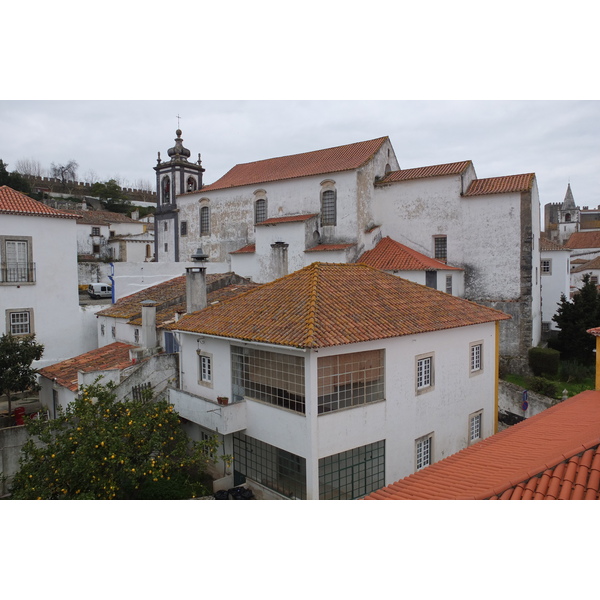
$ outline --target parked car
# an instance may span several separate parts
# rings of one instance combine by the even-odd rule
[[[100,283],[91,283],[88,287],[88,295],[92,298],[112,298],[112,287],[110,284]]]

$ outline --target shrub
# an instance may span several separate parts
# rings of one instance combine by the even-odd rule
[[[542,377],[529,377],[527,381],[528,388],[532,391],[546,396],[552,398],[558,398],[560,393],[559,386],[555,383],[549,380]]]
[[[534,347],[530,349],[528,353],[529,365],[535,376],[540,376],[557,377],[559,372],[560,358],[560,352],[557,350],[549,348]]]

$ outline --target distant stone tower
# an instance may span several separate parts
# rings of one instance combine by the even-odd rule
[[[580,210],[575,204],[569,182],[564,201],[558,212],[558,242],[564,245],[572,233],[579,231],[580,227]]]
[[[153,168],[156,172],[157,208],[155,215],[155,257],[158,262],[176,262],[180,261],[179,252],[179,235],[187,235],[187,223],[180,223],[178,218],[177,197],[183,193],[195,191],[202,188],[202,175],[205,170],[201,164],[201,159],[199,153],[197,163],[189,163],[190,151],[183,146],[181,135],[183,131],[176,129],[175,146],[166,151],[171,160],[163,162],[158,152],[157,165]]]

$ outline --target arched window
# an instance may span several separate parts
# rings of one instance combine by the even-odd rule
[[[210,235],[210,211],[208,206],[202,206],[200,209],[200,235],[204,236],[206,235]]]
[[[267,216],[267,204],[266,199],[262,198],[255,201],[255,223],[257,224],[262,222],[266,220]]]
[[[571,215],[570,213],[566,213],[565,216],[565,221],[567,222],[571,222]]]
[[[170,178],[167,176],[165,176],[162,181],[162,202],[167,204],[170,203]]]
[[[197,185],[196,181],[194,177],[188,177],[186,187],[186,191],[189,192],[195,191],[197,189]]]
[[[321,226],[335,226],[337,222],[336,197],[336,190],[327,190],[322,192],[321,199]]]

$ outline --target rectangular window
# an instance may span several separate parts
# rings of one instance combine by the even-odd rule
[[[138,328],[135,328],[134,331],[134,343],[139,344],[140,337]]]
[[[231,346],[232,370],[232,395],[234,401],[248,398],[264,402],[301,413],[305,414],[305,374],[304,357],[284,354],[251,348]]]
[[[473,373],[478,372],[482,370],[482,342],[478,342],[470,344],[470,372]]]
[[[101,235],[101,231],[100,227],[91,227],[92,231],[91,235],[94,236],[99,236]]]
[[[234,475],[234,485],[240,485],[248,478],[289,498],[300,499],[306,499],[306,462],[305,458],[255,439],[240,433],[233,433]]]
[[[188,229],[187,228],[187,221],[182,221],[180,224],[180,235],[183,236],[187,236]]]
[[[203,353],[201,354],[199,350],[199,383],[212,383],[212,363],[211,356]]]
[[[0,281],[10,283],[35,282],[35,266],[31,261],[31,254],[32,238],[17,239],[6,236],[0,236]]]
[[[429,389],[433,387],[433,354],[428,356],[417,357],[416,366],[416,386],[417,392]]]
[[[364,446],[319,459],[319,498],[339,500],[360,498],[384,486],[385,482],[385,439]]]
[[[551,323],[549,322],[542,322],[542,333],[549,333],[551,329]]]
[[[434,236],[434,255],[435,259],[445,262],[447,259],[447,236],[443,235],[444,236]]]
[[[432,464],[432,434],[430,434],[416,440],[415,445],[415,467],[417,471]]]
[[[203,206],[200,210],[200,235],[210,235],[210,214],[208,206]]]
[[[552,274],[551,263],[551,259],[543,259],[541,262],[541,274],[544,275],[550,275]]]
[[[93,253],[95,254],[99,254],[100,252],[100,245],[94,244],[93,247]]]
[[[168,243],[165,243],[164,246],[164,252],[168,252]]]
[[[33,334],[33,322],[32,324],[33,309],[28,309],[6,310],[7,326],[7,331],[14,336]]]
[[[384,366],[385,354],[383,349],[373,351],[359,352],[318,358],[318,414],[325,413],[365,404],[385,399],[384,378]]]
[[[257,224],[262,222],[266,220],[267,216],[266,212],[267,208],[265,199],[258,199],[255,204],[255,223]]]
[[[337,222],[336,196],[336,192],[332,190],[327,190],[322,193],[321,204],[321,226],[335,226]]]
[[[446,293],[451,295],[453,291],[452,279],[452,275],[447,275],[446,278]]]
[[[479,411],[469,416],[469,443],[473,443],[482,439],[482,411]]]
[[[164,224],[164,230],[165,232],[168,231],[168,221],[165,221]]]

